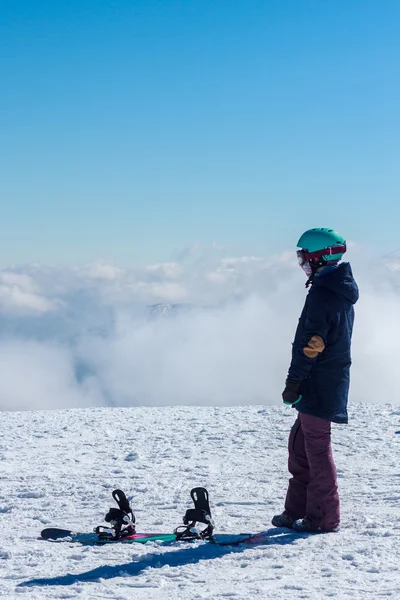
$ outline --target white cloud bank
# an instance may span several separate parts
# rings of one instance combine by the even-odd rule
[[[240,404],[278,404],[290,359],[291,343],[305,296],[304,278],[291,251],[275,257],[221,257],[219,248],[202,258],[157,264],[140,269],[124,269],[104,260],[75,268],[52,268],[36,265],[0,270],[0,409],[9,410],[106,405],[154,405],[177,404],[225,405]],[[400,335],[400,273],[396,256],[367,265],[358,260],[357,249],[351,248],[355,274],[360,286],[361,298],[357,305],[353,349],[351,400],[369,402],[398,402],[397,360]]]

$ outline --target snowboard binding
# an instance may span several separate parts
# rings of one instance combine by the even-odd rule
[[[192,489],[190,493],[195,507],[187,510],[183,519],[184,525],[177,527],[174,532],[177,540],[181,540],[208,539],[212,539],[214,524],[212,520],[210,507],[209,504],[209,495],[207,489],[200,487]],[[201,530],[199,530],[198,524],[206,525],[206,527]]]
[[[110,527],[99,526],[94,529],[94,532],[98,534],[99,539],[119,539],[135,534],[135,517],[129,503],[129,501],[123,491],[117,489],[111,493],[119,508],[111,507],[105,517],[105,522],[110,523]]]

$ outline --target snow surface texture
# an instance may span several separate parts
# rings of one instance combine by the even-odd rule
[[[287,437],[296,412],[282,407],[166,407],[73,409],[57,411],[2,413],[0,452],[0,598],[47,598],[179,600],[230,598],[235,599],[260,598],[286,600],[334,598],[338,600],[400,597],[400,505],[399,434],[400,409],[387,405],[353,405],[350,425],[333,427],[333,440],[342,501],[342,530],[336,534],[310,536],[289,534],[288,530],[273,530],[269,543],[251,547],[215,547],[201,543],[177,543],[168,547],[152,542],[145,545],[85,547],[68,543],[52,543],[37,539],[42,528],[55,525],[88,532],[101,522],[112,502],[111,491],[117,487],[134,496],[133,502],[139,530],[173,531],[190,505],[190,489],[198,485],[208,487],[217,532],[254,532],[269,529],[271,516],[282,509],[287,483]]]

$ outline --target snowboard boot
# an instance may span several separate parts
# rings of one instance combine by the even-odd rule
[[[271,521],[273,526],[279,528],[287,528],[291,529],[292,528],[295,521],[295,520],[290,517],[286,511],[282,513],[274,516]]]
[[[316,534],[320,533],[324,533],[339,532],[340,526],[338,525],[330,529],[323,529],[319,526],[314,526],[310,520],[306,516],[305,518],[294,521],[292,525],[293,530],[299,533],[312,533]]]

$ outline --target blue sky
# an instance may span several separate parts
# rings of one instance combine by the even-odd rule
[[[125,265],[167,260],[196,240],[221,243],[234,252],[266,254],[294,246],[300,233],[310,226],[333,226],[348,238],[370,246],[378,255],[399,247],[400,195],[400,37],[400,3],[395,0],[92,0],[25,0],[2,0],[0,18],[0,265],[30,261],[74,263],[107,256]]]

